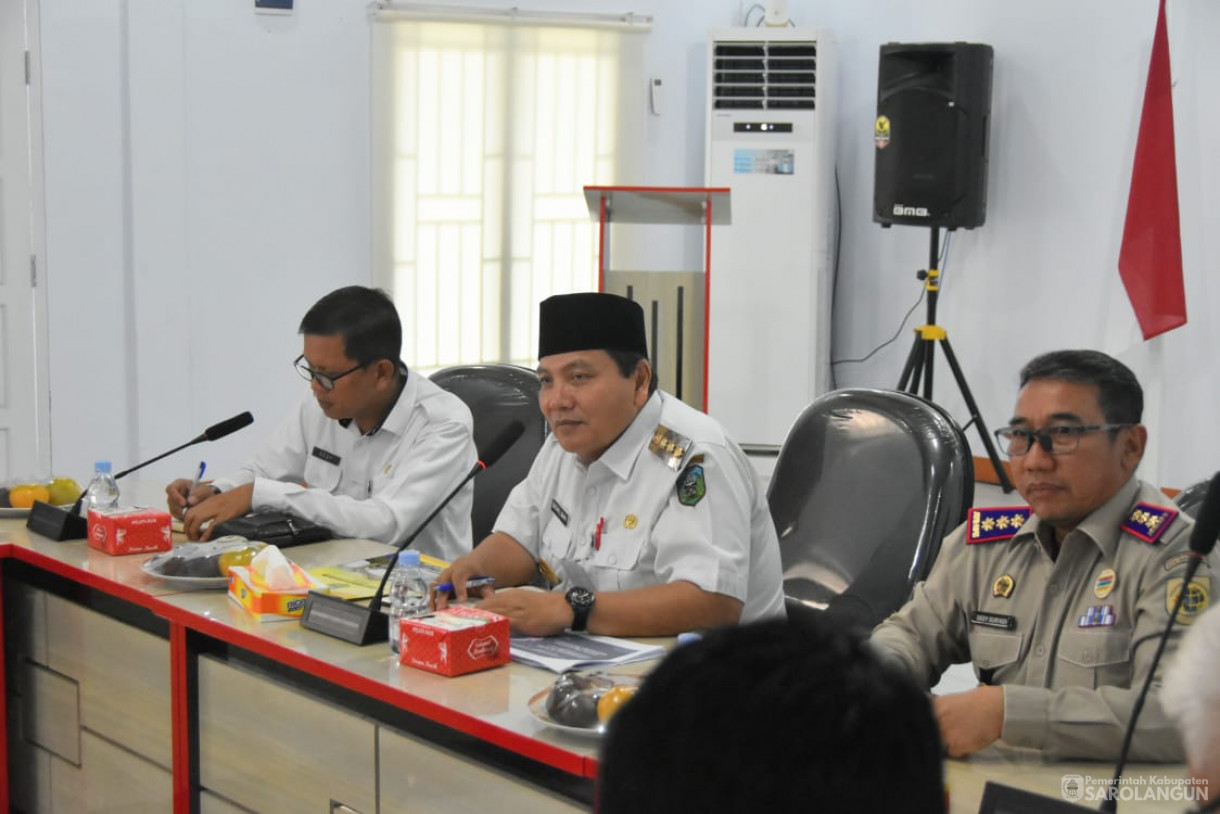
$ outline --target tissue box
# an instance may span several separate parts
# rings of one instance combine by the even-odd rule
[[[399,659],[401,663],[447,676],[455,676],[501,665],[509,662],[509,619],[501,615],[465,606],[454,606],[428,615],[403,618],[397,633],[400,637]]]
[[[277,621],[299,619],[303,612],[309,590],[328,592],[326,584],[312,577],[294,564],[293,569],[299,578],[303,578],[307,584],[285,590],[273,590],[258,584],[249,568],[245,566],[233,566],[229,568],[228,593],[230,599],[236,602],[261,621]]]
[[[143,508],[131,508],[106,511],[90,510],[88,514],[88,545],[111,555],[119,555],[170,550],[172,546],[171,518],[168,512]]]

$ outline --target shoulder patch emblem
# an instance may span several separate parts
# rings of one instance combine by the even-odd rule
[[[1190,625],[1197,616],[1203,613],[1210,606],[1210,577],[1194,577],[1188,585],[1177,616],[1177,623],[1183,625]],[[1182,590],[1183,578],[1171,578],[1167,581],[1166,590],[1166,610],[1171,614]]]
[[[968,514],[966,544],[975,544],[997,542],[1011,539],[1030,517],[1031,511],[1029,507],[1012,506],[993,508],[972,508]]]
[[[657,425],[649,443],[649,451],[657,455],[670,468],[675,471],[680,470],[682,461],[689,450],[692,443],[691,439],[662,425]]]
[[[706,494],[706,485],[702,465],[691,465],[684,470],[677,483],[677,494],[679,502],[685,506],[696,506]]]
[[[1148,544],[1155,544],[1168,528],[1179,513],[1176,509],[1157,506],[1141,502],[1136,505],[1128,517],[1121,525],[1121,529],[1129,533]]]

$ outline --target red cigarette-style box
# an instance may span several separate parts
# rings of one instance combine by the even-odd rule
[[[501,665],[509,662],[509,619],[501,615],[465,606],[453,606],[428,615],[403,618],[400,622],[400,663],[452,677]]]
[[[172,546],[171,518],[168,512],[151,509],[135,508],[100,512],[92,509],[88,514],[88,545],[111,555],[121,555],[170,550]]]

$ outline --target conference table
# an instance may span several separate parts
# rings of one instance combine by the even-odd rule
[[[0,777],[0,802],[21,811],[292,812],[498,811],[563,812],[592,810],[599,740],[552,727],[530,713],[529,702],[555,681],[552,672],[516,663],[451,679],[398,664],[385,644],[359,647],[306,630],[294,621],[258,622],[221,590],[186,587],[146,574],[140,566],[151,554],[109,556],[80,541],[56,542],[32,533],[13,514],[0,520],[4,705],[0,706],[5,772]],[[950,812],[975,812],[988,779],[1061,798],[1070,781],[1079,789],[1110,776],[1111,766],[1100,763],[1058,764],[990,750],[969,760],[945,761]],[[390,547],[370,541],[338,540],[287,549],[288,557],[309,569],[388,553]],[[1133,765],[1127,773],[1136,783],[1179,782],[1186,776],[1182,766]],[[1141,800],[1120,804],[1120,812],[1182,812],[1182,802]],[[645,673],[656,661],[628,666]]]

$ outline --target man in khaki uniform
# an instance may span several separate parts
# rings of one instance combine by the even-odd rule
[[[1159,490],[1133,477],[1146,446],[1142,391],[1132,372],[1116,360],[1095,351],[1059,351],[1035,358],[1021,371],[1021,387],[1011,425],[995,433],[1010,457],[1015,485],[1030,506],[972,510],[965,524],[947,537],[928,580],[916,586],[911,601],[874,630],[871,640],[893,655],[930,688],[949,664],[971,661],[981,685],[973,690],[934,699],[944,745],[952,756],[966,755],[1001,739],[1006,745],[1038,749],[1051,758],[1116,759],[1132,710],[1183,580],[1192,520],[1177,512]],[[1183,757],[1177,732],[1160,707],[1155,681],[1133,737],[1132,760],[1180,761]],[[1188,624],[1207,607],[1211,579],[1205,566],[1189,587],[1178,622]],[[1173,654],[1180,632],[1176,627],[1166,648],[1165,661]]]

